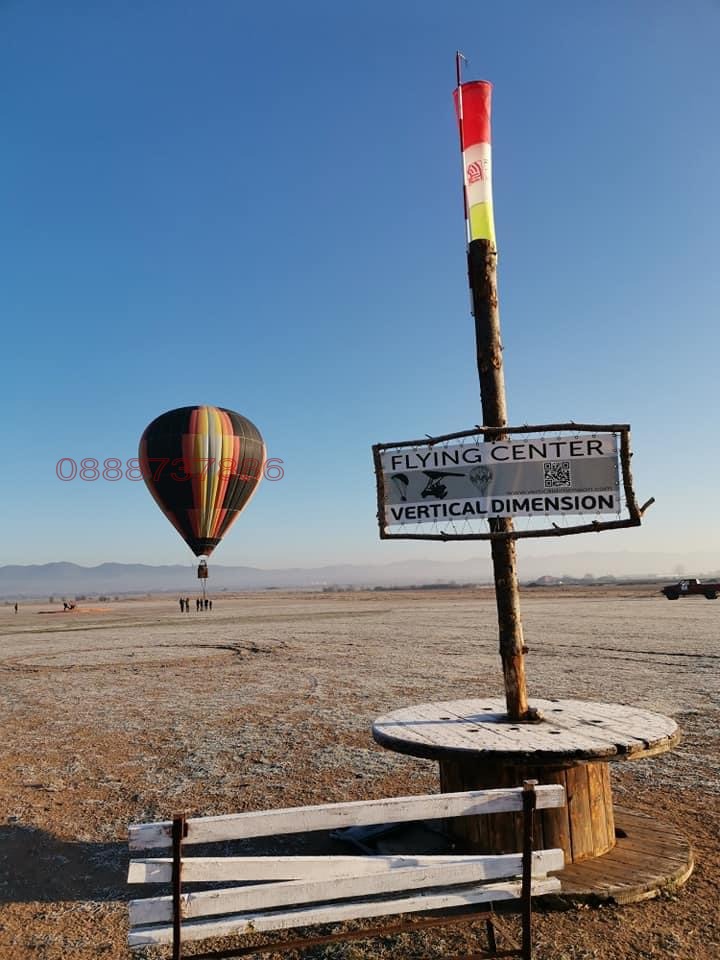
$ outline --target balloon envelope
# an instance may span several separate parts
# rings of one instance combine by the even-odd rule
[[[261,434],[252,422],[238,413],[214,406],[189,406],[168,411],[151,422],[142,435],[139,452],[140,466],[147,487],[160,508],[197,556],[209,556],[251,498],[261,479],[265,458],[265,446]]]

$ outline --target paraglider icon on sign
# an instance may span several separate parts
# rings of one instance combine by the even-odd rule
[[[422,471],[427,478],[427,482],[421,493],[422,498],[432,497],[440,499],[444,499],[447,495],[448,491],[448,487],[442,481],[447,477],[464,477],[465,473],[444,471]]]
[[[266,457],[265,443],[257,427],[245,417],[228,409],[211,406],[189,406],[168,411],[151,422],[142,435],[139,448],[140,468],[146,485],[157,504],[199,560],[197,575],[202,582],[203,596],[208,575],[207,560],[252,497],[259,484]]]
[[[391,479],[398,492],[402,502],[407,502],[407,491],[409,483],[409,480],[407,475],[403,473],[397,473],[392,475]]]

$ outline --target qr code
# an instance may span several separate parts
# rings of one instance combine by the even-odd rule
[[[555,462],[547,462],[543,464],[544,474],[544,485],[546,488],[551,487],[571,487],[572,485],[570,461],[559,461]]]

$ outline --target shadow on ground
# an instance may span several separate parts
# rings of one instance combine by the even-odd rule
[[[0,826],[0,903],[106,900],[130,899],[132,895],[126,883],[128,860],[127,843],[87,843],[61,840],[39,829],[17,825]]]

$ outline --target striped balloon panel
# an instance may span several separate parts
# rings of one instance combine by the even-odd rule
[[[259,431],[247,418],[227,409],[210,406],[181,407],[161,415],[148,426],[141,439],[139,456],[144,479],[155,501],[197,556],[209,555],[250,500],[259,483],[265,459],[265,446]]]
[[[484,80],[462,84],[455,92],[454,96],[460,132],[464,178],[465,198],[469,240],[485,239],[496,245],[492,192],[491,127],[491,107],[492,85]]]

